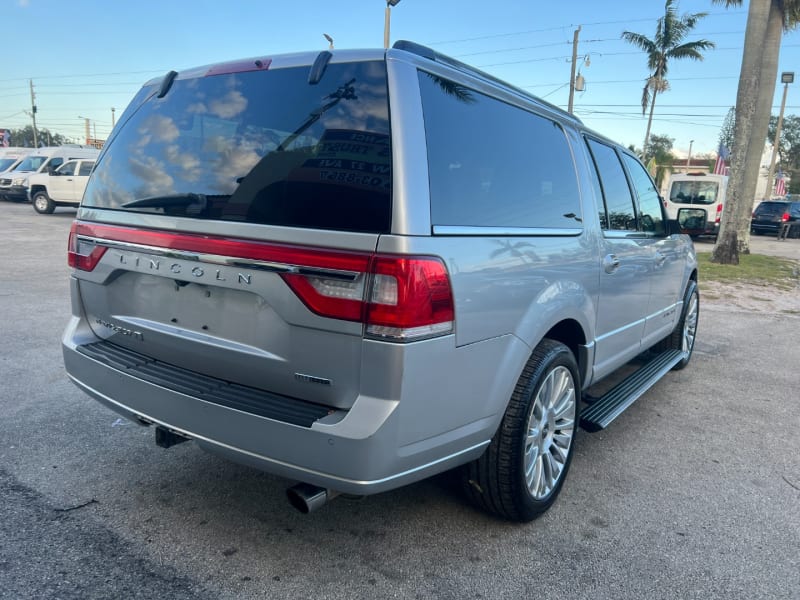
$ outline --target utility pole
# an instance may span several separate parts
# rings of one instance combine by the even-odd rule
[[[386,8],[385,12],[384,35],[384,48],[387,49],[389,48],[390,40],[390,29],[391,11],[391,7],[396,6],[401,0],[387,0]]]
[[[574,32],[572,50],[571,72],[570,77],[570,86],[568,106],[568,111],[571,115],[573,112],[573,104],[575,88],[576,65],[579,34],[581,27],[580,24]]]
[[[112,129],[114,128],[115,124],[115,108],[113,107],[111,107],[112,123]]]
[[[89,145],[89,141],[91,136],[90,129],[90,120],[89,118],[85,118],[85,144]]]
[[[32,116],[34,148],[38,148],[38,135],[36,125],[36,119],[37,107],[35,101],[35,97],[34,88],[32,80],[29,80],[30,84],[30,90],[32,109],[31,116]]]
[[[771,198],[773,190],[775,169],[777,155],[780,144],[780,139],[786,102],[788,90],[788,85],[794,81],[794,72],[783,72],[781,75],[781,82],[784,83],[784,88],[779,116],[777,121],[772,153],[769,170],[768,170],[765,195],[767,199]]]
[[[686,164],[687,172],[689,171],[690,167],[692,148],[694,140],[690,140],[689,150],[688,152]]]

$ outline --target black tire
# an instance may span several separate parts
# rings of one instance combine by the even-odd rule
[[[686,352],[686,356],[674,366],[672,370],[680,370],[686,367],[690,361],[692,355],[696,337],[696,332],[699,319],[699,293],[697,284],[694,280],[690,280],[685,291],[683,306],[680,319],[672,333],[656,345],[655,350],[659,351],[674,350],[680,350]]]
[[[45,190],[40,190],[33,195],[32,200],[34,210],[41,214],[50,214],[54,212],[55,206],[54,202],[49,197]]]
[[[568,347],[556,341],[545,339],[533,351],[517,383],[501,423],[490,444],[480,458],[462,467],[462,481],[466,494],[475,505],[484,510],[510,520],[524,522],[533,520],[546,511],[557,498],[567,474],[572,458],[579,417],[580,379],[575,357]],[[559,404],[546,410],[548,416],[538,417],[551,394]],[[538,450],[533,461],[526,450]],[[526,466],[530,467],[531,481],[526,477]],[[540,448],[547,443],[551,444],[544,452]],[[545,481],[553,485],[540,488]],[[539,488],[538,492],[532,491],[531,487]],[[540,418],[547,423],[538,422]]]

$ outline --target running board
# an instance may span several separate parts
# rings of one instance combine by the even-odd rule
[[[584,398],[592,404],[582,412],[580,423],[582,428],[590,432],[596,432],[605,428],[656,383],[684,357],[684,353],[678,350],[669,350],[656,355],[646,363],[604,395],[595,399],[589,397]]]

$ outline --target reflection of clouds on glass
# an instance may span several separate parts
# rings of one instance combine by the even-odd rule
[[[190,104],[186,109],[186,112],[193,114],[203,114],[208,112],[208,110],[204,103],[200,102]]]
[[[113,207],[119,204],[134,200],[133,194],[123,186],[122,182],[114,176],[114,169],[115,157],[111,155],[107,155],[105,162],[106,168],[95,171],[88,184],[87,189],[93,200],[93,205],[101,207]]]
[[[210,171],[215,174],[214,188],[223,194],[233,194],[237,185],[236,180],[246,176],[262,157],[252,146],[240,145],[234,145],[233,140],[224,140],[226,148],[218,147],[218,154],[209,164]]]
[[[174,179],[166,172],[165,165],[151,156],[135,156],[131,155],[128,160],[129,169],[131,173],[143,183],[135,189],[137,198],[141,198],[156,195],[164,195],[174,193]]]
[[[378,85],[369,85],[365,83],[357,87],[358,101],[354,102],[343,100],[329,113],[323,117],[326,128],[334,128],[349,129],[353,121],[380,124],[380,129],[388,129],[388,118],[385,94],[385,88]]]
[[[242,113],[247,107],[248,101],[238,90],[232,90],[219,99],[214,99],[209,104],[209,109],[212,113],[224,119],[230,119]]]
[[[179,137],[180,133],[172,118],[156,114],[152,114],[147,117],[137,129],[142,138],[149,136],[147,141],[149,142],[151,138],[157,141],[167,142],[171,142],[175,140]],[[145,145],[141,143],[137,145]]]
[[[187,152],[181,152],[178,145],[173,144],[166,147],[164,155],[167,160],[172,166],[177,167],[180,171],[180,177],[186,181],[196,181],[200,178],[201,172],[201,162],[199,158]]]

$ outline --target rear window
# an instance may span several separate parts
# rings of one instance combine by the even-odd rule
[[[308,84],[309,67],[230,73],[176,81],[162,100],[152,96],[133,113],[114,138],[96,166],[84,196],[83,206],[217,220],[363,232],[389,232],[391,215],[391,151],[385,62],[379,61],[329,65],[318,85]]]
[[[671,186],[669,194],[670,201],[677,204],[696,205],[710,205],[716,203],[719,195],[719,183],[712,181],[674,181]]]
[[[419,76],[428,152],[432,224],[437,225],[581,229],[582,219],[575,167],[565,133],[558,123],[469,89],[458,83],[421,71]]]
[[[790,204],[786,202],[761,202],[756,209],[756,214],[764,216],[782,214],[789,209]]]

